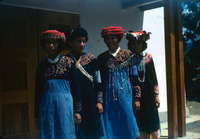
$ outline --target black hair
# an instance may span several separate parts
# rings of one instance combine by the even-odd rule
[[[42,36],[40,39],[40,44],[43,49],[43,50],[47,52],[45,46],[46,41],[50,38],[46,38]],[[56,39],[58,43],[58,47],[60,52],[64,49],[64,44],[63,40],[59,39]]]
[[[87,30],[81,27],[76,28],[72,29],[73,28],[67,29],[64,33],[66,38],[66,42],[65,44],[69,49],[70,47],[69,42],[72,42],[75,38],[80,37],[85,37],[87,42],[88,40],[88,34]]]
[[[143,52],[146,48],[147,50],[147,45],[146,41],[138,40],[134,39],[130,39],[132,40],[129,40],[127,46],[128,44],[128,49],[131,50],[131,44],[137,41],[142,41],[143,45],[142,51],[140,52]]]

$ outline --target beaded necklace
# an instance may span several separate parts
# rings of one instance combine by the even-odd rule
[[[146,69],[144,57],[142,57],[142,59],[138,65],[137,66],[138,71],[142,72],[143,70],[143,77],[141,77],[143,78],[139,77],[139,73],[138,75],[138,79],[140,82],[144,82],[145,80],[145,73]]]
[[[106,87],[106,101],[110,101],[110,99],[112,99],[116,101],[117,100],[121,100],[121,95],[125,93],[126,96],[128,97],[128,94],[131,93],[129,86],[130,86],[130,75],[134,74],[132,73],[133,71],[129,69],[131,64],[132,66],[133,64],[133,62],[132,57],[135,55],[132,55],[132,56],[123,62],[116,66],[112,65],[109,70],[108,73],[109,71],[108,80],[108,87]],[[127,81],[128,85],[128,90],[125,92],[124,93],[123,82],[123,69],[127,71],[128,83]],[[117,93],[115,93],[114,86],[114,81],[116,80],[118,85],[117,89]],[[115,70],[116,72],[116,77],[114,77],[115,75]],[[109,95],[112,95],[112,98],[110,98],[111,96]],[[108,100],[107,98],[108,96]],[[109,92],[111,93],[108,93]]]

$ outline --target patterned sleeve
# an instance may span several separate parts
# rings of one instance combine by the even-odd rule
[[[129,77],[130,75],[130,80],[132,88],[133,94],[133,98],[140,98],[141,96],[141,92],[139,84],[138,75],[137,68],[135,64],[134,65],[134,60],[131,60],[131,64],[129,72],[130,71]]]
[[[97,99],[96,103],[103,103],[103,96],[102,92],[101,79],[100,70],[99,65],[96,59],[93,59],[92,62],[93,78],[93,79],[96,95],[96,99]]]
[[[154,64],[152,56],[149,54],[148,53],[149,60],[150,58],[149,67],[149,72],[150,80],[153,82],[155,95],[159,95],[159,90],[157,78]]]
[[[34,116],[36,119],[39,118],[39,111],[40,103],[43,91],[43,81],[41,72],[42,73],[41,67],[40,69],[38,65],[36,72],[35,87],[35,91],[34,106]]]
[[[80,87],[79,76],[79,72],[77,70],[77,68],[76,68],[74,63],[72,63],[72,66],[70,72],[71,77],[70,79],[70,83],[71,91],[73,99],[74,105],[74,113],[80,113],[82,109],[81,100]]]

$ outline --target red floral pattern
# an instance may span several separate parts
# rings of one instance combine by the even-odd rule
[[[110,57],[106,63],[106,67],[107,66],[110,68],[118,66],[118,65],[126,60],[130,57],[131,53],[130,51],[124,50],[120,49],[122,50],[119,50],[119,51],[116,56],[117,57]]]
[[[71,67],[73,62],[74,62],[71,58],[65,56],[61,57],[61,58],[58,63],[53,64],[47,69],[45,73],[45,77],[48,77],[52,75],[59,76],[63,75],[65,72],[69,72],[69,70]]]

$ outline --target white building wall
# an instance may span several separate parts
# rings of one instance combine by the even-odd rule
[[[89,52],[97,56],[101,53],[108,49],[106,47],[100,34],[102,28],[110,26],[120,26],[126,31],[131,29],[132,30],[137,30],[141,28],[142,28],[143,18],[143,12],[136,8],[129,8],[125,10],[121,9],[121,0],[19,0],[2,0],[1,4],[2,3],[17,5],[25,6],[26,7],[43,9],[56,10],[67,12],[72,12],[79,13],[80,15],[80,25],[87,29],[87,30],[89,34],[89,40],[85,49],[85,51]],[[120,43],[120,47],[128,49],[127,48],[127,41],[124,36]]]
[[[143,12],[136,8],[132,8],[124,10],[121,9],[121,5],[120,0],[113,0],[109,1],[105,0],[104,2],[99,0],[100,1],[94,1],[92,5],[89,4],[91,3],[86,4],[89,6],[84,7],[82,10],[80,17],[81,25],[85,27],[88,31],[89,35],[89,40],[87,45],[86,50],[92,53],[97,56],[99,54],[107,50],[107,48],[101,37],[101,32],[102,28],[110,26],[120,26],[126,31],[136,29],[138,29],[142,27],[143,19]],[[127,49],[127,41],[124,37],[119,44],[121,48],[126,49]],[[90,10],[89,13],[87,8],[91,5]]]
[[[161,104],[159,110],[160,112],[164,112],[167,111],[167,103],[166,84],[166,70],[165,51],[165,47],[164,28],[164,13],[163,8],[155,8],[157,9],[149,10],[145,11],[144,14],[143,26],[143,30],[145,30],[152,33],[150,36],[150,40],[147,41],[148,45],[146,52],[149,52],[153,57],[154,62],[156,70],[158,81],[160,94],[160,98]]]
[[[130,30],[137,31],[140,29],[144,29],[152,33],[151,38],[148,42],[148,47],[147,51],[153,55],[159,83],[160,91],[161,106],[160,111],[167,111],[166,90],[166,83],[165,58],[164,35],[164,25],[163,8],[160,8],[143,12],[136,8],[121,9],[121,0],[19,0],[1,0],[2,4],[16,5],[33,8],[40,9],[57,10],[62,12],[66,12],[79,13],[80,15],[80,25],[87,29],[89,36],[89,40],[85,49],[86,52],[89,52],[97,56],[101,53],[107,50],[107,48],[101,37],[100,33],[102,28],[110,26],[120,26],[126,31]],[[124,36],[120,43],[120,47],[127,50],[127,41]]]

